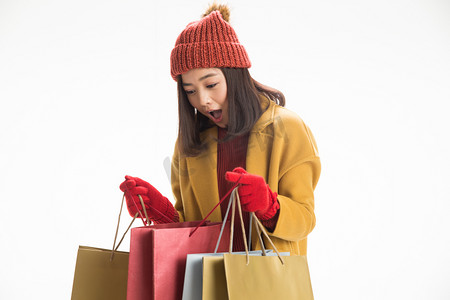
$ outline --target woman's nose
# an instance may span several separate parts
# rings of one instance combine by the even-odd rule
[[[209,105],[211,103],[211,99],[209,95],[207,94],[209,93],[204,93],[200,95],[200,104],[204,106]]]

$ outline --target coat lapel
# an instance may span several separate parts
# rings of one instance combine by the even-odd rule
[[[261,96],[261,106],[264,112],[254,126],[250,133],[249,137],[247,153],[246,160],[246,171],[253,174],[257,174],[266,178],[267,170],[264,168],[268,168],[266,163],[260,163],[263,161],[267,161],[266,156],[268,155],[267,148],[267,139],[266,134],[262,134],[262,132],[267,126],[273,122],[273,115],[274,111],[275,103],[263,96]]]
[[[202,140],[207,140],[207,150],[203,153],[195,157],[187,157],[187,163],[188,171],[192,189],[203,219],[219,201],[218,191],[217,176],[217,127],[215,126],[201,133]],[[220,208],[217,208],[208,219],[212,221],[212,222],[221,221],[221,213]]]

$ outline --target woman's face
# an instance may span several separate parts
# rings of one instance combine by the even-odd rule
[[[182,75],[182,85],[187,95],[189,101],[192,106],[215,123],[218,127],[226,128],[228,124],[228,111],[227,88],[226,80],[222,71],[217,68],[201,68],[199,69],[193,69],[183,74]]]

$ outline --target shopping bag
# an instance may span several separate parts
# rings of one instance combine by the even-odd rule
[[[223,255],[225,252],[220,253],[211,253],[189,254],[187,255],[182,300],[202,300],[203,275],[208,279],[212,276],[216,276],[212,272],[223,274],[224,279],[225,273],[223,265]],[[211,263],[211,267],[206,270],[206,274],[203,274],[203,264],[204,258],[208,259],[211,257],[217,257],[222,258],[222,262],[221,269],[217,270],[214,267],[214,262]],[[249,255],[262,255],[260,251],[249,251]],[[266,250],[266,255],[277,255],[271,251],[273,250]],[[245,255],[245,252],[233,252],[237,254]],[[283,255],[290,255],[289,251],[284,253],[280,253]],[[205,298],[208,299],[214,299],[212,298]]]
[[[207,269],[205,274],[203,274],[203,259],[206,257],[223,257],[224,252],[220,253],[216,253],[218,247],[216,243],[216,248],[214,253],[210,253],[188,254],[186,260],[186,265],[183,289],[183,293],[182,300],[202,300],[202,291],[203,276],[205,276],[206,282],[218,273],[223,278],[225,278],[225,271],[222,263],[218,271],[216,271],[214,262],[207,265],[212,267]],[[207,295],[203,298],[208,299],[217,299],[211,293],[212,291],[208,290]],[[227,220],[230,208],[232,202],[230,201],[224,217],[224,222]],[[222,226],[217,243],[219,243],[222,237],[225,223]],[[249,255],[262,255],[261,251],[249,251]],[[270,255],[273,250],[265,250],[266,255]],[[236,254],[245,254],[245,252],[233,252]],[[232,249],[232,242],[230,239],[230,249]],[[249,231],[251,236],[251,226],[249,226]],[[289,253],[283,253],[283,255],[289,255]],[[251,240],[249,237],[249,245]],[[226,292],[226,286],[225,288],[225,294]]]
[[[203,299],[213,299],[218,300],[227,299],[231,300],[242,299],[304,299],[309,300],[313,298],[308,267],[306,257],[300,256],[286,256],[281,255],[273,244],[266,232],[264,227],[259,221],[253,212],[251,215],[260,236],[261,232],[264,234],[276,252],[276,256],[256,256],[227,253],[220,257],[204,257],[203,262]],[[242,217],[239,198],[236,188],[233,192],[234,197],[233,204],[236,203],[239,210],[239,215]],[[247,246],[245,246],[247,252]]]
[[[227,284],[226,274],[224,264],[224,255],[228,255],[231,253],[223,253],[221,254],[204,256],[202,263],[202,281],[198,283],[194,282],[191,287],[197,284],[195,287],[198,288],[199,283],[201,293],[191,293],[197,297],[186,299],[192,300],[196,299],[197,300],[205,299],[226,300],[228,299]],[[249,251],[248,254],[252,256],[264,257],[259,249],[259,251]],[[271,250],[266,250],[266,257],[271,256],[276,258],[277,254]],[[245,252],[233,252],[232,255],[241,256],[245,259]],[[290,252],[280,252],[280,256],[290,256]],[[236,280],[244,281],[247,280],[239,275]],[[193,277],[194,280],[199,277]],[[286,298],[278,298],[282,300]],[[200,297],[196,296],[200,294]]]
[[[122,197],[122,203],[119,215],[119,218],[113,245],[112,250],[106,249],[83,246],[79,246],[76,263],[72,291],[72,300],[122,300],[126,299],[127,280],[129,252],[116,251],[135,219],[134,217],[131,223],[116,247],[116,241],[124,199]]]
[[[214,251],[219,235],[222,223],[203,223],[203,226],[198,227],[195,234],[190,235],[193,230],[201,222],[184,222],[180,223],[162,224],[135,228],[131,229],[130,252],[128,273],[127,296],[128,300],[152,299],[155,300],[178,300],[182,298],[184,275],[187,254],[194,253],[205,253]],[[228,248],[229,230],[224,230],[224,238],[219,245],[219,251],[224,252]],[[229,227],[229,223],[225,226]]]
[[[110,262],[111,250],[83,246],[79,246],[77,257],[75,272],[72,291],[72,300],[84,300],[119,299],[126,300],[127,279],[128,265],[128,252],[116,252],[114,259]]]
[[[228,300],[277,299],[290,299],[313,300],[313,295],[308,266],[306,256],[292,256],[282,257],[280,254],[278,257],[268,256],[257,256],[228,254],[224,254],[224,263],[228,296]],[[252,214],[255,224],[265,236],[271,244],[278,255],[278,251],[268,235],[264,227],[253,212]],[[240,210],[239,196],[236,190],[237,205]]]
[[[245,255],[224,254],[223,264],[225,268],[225,277],[228,293],[228,299],[232,300],[243,299],[241,300],[262,299],[303,299],[308,300],[313,299],[313,296],[306,256],[293,256],[283,257],[283,263],[276,257],[250,256],[248,265]]]

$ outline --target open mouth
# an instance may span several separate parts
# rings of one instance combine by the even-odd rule
[[[211,111],[208,112],[212,118],[213,121],[216,122],[216,123],[221,121],[222,119],[222,111],[220,108],[219,110],[215,110]]]

